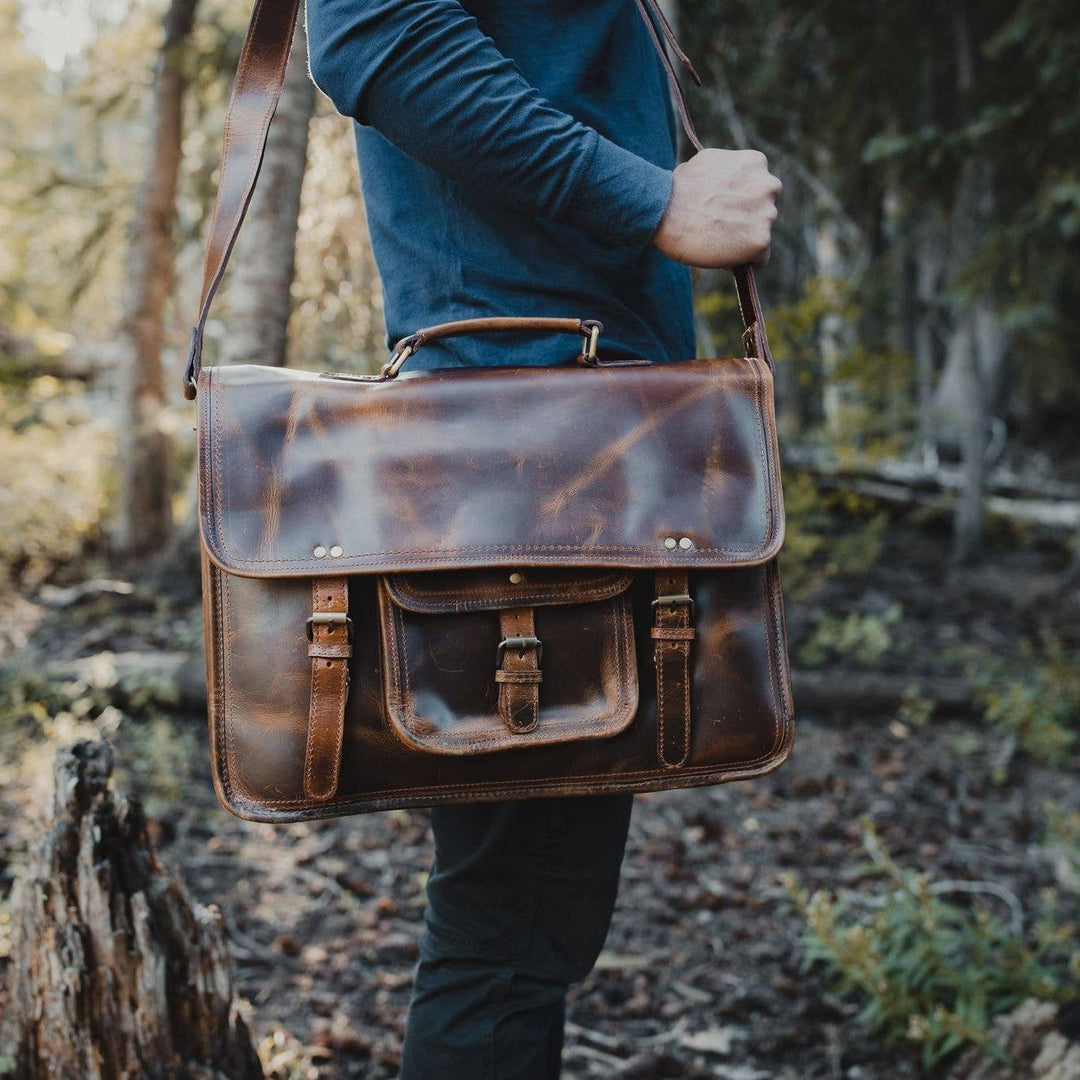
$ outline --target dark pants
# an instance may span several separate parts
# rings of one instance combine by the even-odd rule
[[[633,798],[629,795],[534,800],[432,809],[436,859],[428,884],[428,912],[404,1048],[401,1080],[552,1080],[559,1075],[567,987],[587,976],[604,944],[615,900]]]

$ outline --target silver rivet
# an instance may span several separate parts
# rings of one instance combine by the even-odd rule
[[[674,549],[677,545],[677,540],[673,537],[666,537],[663,542],[665,548],[669,550]]]
[[[521,584],[524,580],[524,575],[519,572],[514,572],[509,575],[510,584]]]
[[[681,549],[686,550],[692,548],[693,544],[692,540],[688,537],[683,537],[679,540],[678,545]]]
[[[335,545],[330,548],[329,553],[331,557],[336,558],[342,557],[343,553],[343,548],[339,545]]]
[[[327,554],[327,550],[323,545],[319,545],[314,548],[313,553],[314,557],[320,559],[325,558]]]

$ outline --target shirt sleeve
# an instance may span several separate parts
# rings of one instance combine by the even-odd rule
[[[307,0],[309,62],[313,80],[340,112],[374,128],[401,151],[439,173],[486,195],[528,212],[642,249],[649,243],[668,203],[673,174],[625,149],[551,105],[525,79],[518,67],[499,51],[457,0]]]

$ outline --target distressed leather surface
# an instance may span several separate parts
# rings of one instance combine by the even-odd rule
[[[545,646],[540,664],[539,713],[533,728],[524,734],[511,731],[500,716],[498,683],[494,680],[497,647],[503,632],[498,611],[419,613],[397,605],[383,578],[379,587],[380,624],[387,715],[392,731],[407,744],[432,753],[473,754],[503,750],[518,752],[545,745],[580,739],[612,737],[633,720],[638,702],[638,672],[634,652],[634,631],[626,578],[622,592],[581,604],[574,597],[532,608],[535,633]],[[520,610],[515,603],[502,602],[501,610]]]
[[[459,569],[473,566],[734,567],[758,564],[776,556],[784,535],[770,369],[759,359],[739,358],[617,368],[459,369],[380,382],[338,379],[285,369],[239,366],[205,370],[200,377],[200,506],[202,537],[209,556],[218,567],[238,575],[285,577]]]
[[[257,579],[224,573],[204,557],[210,733],[215,785],[221,804],[242,817],[266,821],[298,820],[393,808],[550,795],[654,790],[710,784],[758,775],[779,765],[791,751],[794,733],[779,577],[775,562],[748,568],[696,572],[691,584],[697,603],[697,636],[691,656],[693,707],[688,760],[678,769],[665,768],[657,758],[657,716],[651,639],[653,583],[649,572],[636,575],[631,591],[639,704],[632,721],[615,735],[498,752],[454,756],[409,748],[395,732],[387,714],[376,577],[351,576],[349,606],[355,617],[354,650],[338,789],[333,798],[319,804],[304,795],[303,784],[310,674],[304,623],[311,609],[310,583],[304,579]],[[494,665],[494,655],[462,656],[462,664]]]
[[[781,595],[775,555],[784,534],[769,372],[764,362],[750,358],[599,371],[585,368],[464,370],[381,382],[354,382],[255,366],[218,369],[201,374],[200,476],[211,742],[216,788],[223,805],[245,818],[282,821],[440,803],[692,786],[757,775],[778,765],[791,752],[793,725]],[[346,578],[353,635],[337,790],[330,798],[314,799],[304,785],[312,665],[304,626],[312,607],[312,580]],[[686,663],[690,696],[677,754],[659,751],[654,624],[657,567],[688,571],[695,634]],[[508,611],[528,609],[544,648],[536,723],[516,732],[501,716],[495,652]]]

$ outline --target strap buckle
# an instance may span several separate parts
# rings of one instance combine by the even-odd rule
[[[677,606],[684,605],[689,607],[692,616],[695,609],[694,599],[688,594],[672,594],[659,596],[651,601],[652,606]]]
[[[517,649],[523,651],[527,649],[535,649],[537,653],[537,665],[541,666],[543,655],[543,643],[537,636],[519,636],[505,638],[498,644],[496,666],[501,669],[507,649]]]
[[[314,626],[318,625],[335,626],[343,626],[346,630],[347,640],[351,643],[353,639],[353,622],[346,612],[314,612],[306,621],[305,628],[308,641],[314,643]]]

